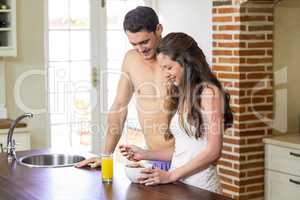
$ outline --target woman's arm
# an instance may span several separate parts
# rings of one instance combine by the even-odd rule
[[[206,169],[209,165],[213,164],[217,160],[218,160],[221,155],[223,135],[223,127],[222,129],[223,123],[223,100],[220,90],[214,86],[209,86],[204,88],[201,96],[201,107],[203,118],[203,122],[206,128],[205,135],[207,138],[207,147],[203,151],[199,152],[197,156],[193,159],[184,165],[170,172],[171,179],[176,180],[180,179],[187,176],[191,175],[196,172]]]
[[[180,167],[168,172],[165,172],[158,169],[149,169],[145,170],[145,174],[141,178],[141,183],[145,183],[147,185],[152,185],[162,183],[166,183],[173,182],[180,179],[191,175],[195,173],[205,169],[212,164],[220,157],[222,148],[222,138],[223,110],[223,100],[220,93],[219,89],[211,86],[203,90],[201,101],[202,113],[206,129],[205,134],[207,138],[207,146],[205,149],[198,153],[198,155],[187,163]]]

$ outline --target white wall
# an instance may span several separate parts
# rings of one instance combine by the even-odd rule
[[[275,102],[276,104],[275,111],[277,116],[279,120],[285,120],[285,114],[287,117],[285,123],[287,123],[287,131],[277,131],[280,132],[299,132],[300,124],[299,125],[300,115],[300,90],[299,86],[300,66],[300,55],[299,57],[300,47],[300,0],[284,0],[278,4],[275,8],[274,19],[275,26],[274,35],[274,72],[278,72],[277,73],[279,77],[285,70],[282,70],[286,68],[287,74],[287,81],[279,84],[275,84],[275,94],[286,89],[287,93],[287,97],[281,98],[276,98]],[[284,101],[287,101],[287,114],[279,112],[281,106],[286,106]],[[276,80],[276,74],[275,77]]]
[[[3,62],[0,62],[0,110],[2,105],[3,106],[4,106],[6,101],[6,94],[5,79],[5,67]]]
[[[190,35],[197,41],[199,46],[204,52],[207,58],[207,60],[211,65],[212,53],[212,1],[208,0],[186,0],[188,1],[180,0],[156,0],[156,10],[158,13],[162,24],[164,28],[164,35],[170,32],[184,32]]]
[[[40,0],[23,0],[21,1],[17,1],[17,11],[18,55],[16,58],[5,58],[6,72],[6,101],[8,112],[8,117],[14,119],[19,115],[27,111],[21,109],[15,100],[14,89],[16,82],[20,77],[23,74],[32,70],[38,70],[45,72],[44,55],[44,1]],[[27,78],[22,84],[20,93],[22,102],[27,106],[34,109],[38,109],[42,108],[46,105],[45,88],[45,77],[38,75],[34,75]],[[40,114],[42,115],[37,115],[32,119],[26,120],[31,128],[32,140],[32,148],[42,148],[47,147],[47,137],[48,139],[47,127],[46,114]]]

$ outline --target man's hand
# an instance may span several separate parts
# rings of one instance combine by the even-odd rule
[[[121,145],[120,144],[119,149],[122,155],[128,159],[128,160],[138,162],[136,161],[145,160],[146,158],[147,150],[145,150],[137,146],[133,145]]]
[[[95,168],[99,166],[101,166],[101,158],[97,157],[95,157],[87,159],[75,164],[75,167],[79,168],[87,166],[90,166],[91,168]]]
[[[152,168],[148,168],[141,171],[141,173],[142,174],[138,179],[139,183],[141,184],[145,184],[146,186],[150,185],[165,184],[170,183],[175,181],[175,180],[172,175],[172,172],[168,171],[162,170],[158,168],[150,169]]]

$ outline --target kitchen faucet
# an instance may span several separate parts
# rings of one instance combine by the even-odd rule
[[[32,119],[33,115],[32,113],[26,113],[20,116],[12,122],[12,123],[9,130],[7,137],[7,157],[9,161],[16,160],[17,162],[17,158],[15,150],[16,149],[15,145],[16,146],[15,140],[12,139],[13,133],[15,128],[18,123],[18,122],[27,117]]]

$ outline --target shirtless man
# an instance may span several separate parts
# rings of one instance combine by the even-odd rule
[[[108,126],[104,153],[109,153],[113,152],[121,136],[126,118],[127,114],[127,107],[133,95],[135,94],[137,101],[138,118],[144,134],[146,143],[149,149],[154,151],[164,149],[168,149],[173,152],[174,144],[174,140],[169,133],[168,128],[171,116],[169,112],[165,109],[166,101],[166,89],[162,70],[158,64],[155,55],[155,48],[161,38],[162,26],[159,22],[158,17],[152,8],[140,6],[128,12],[124,18],[123,27],[129,41],[133,45],[134,49],[128,51],[124,58],[122,66],[122,74],[119,81],[116,97],[108,115]],[[81,162],[76,165],[78,168],[86,165],[93,164],[93,166],[99,166],[101,163],[101,158],[92,158]],[[153,161],[153,166],[168,170],[170,163],[158,161]]]

